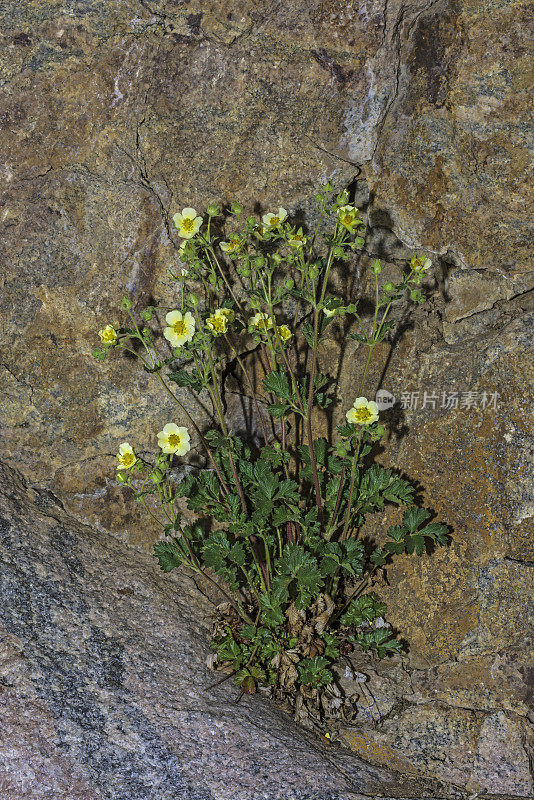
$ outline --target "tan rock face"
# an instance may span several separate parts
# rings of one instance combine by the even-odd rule
[[[370,217],[367,254],[384,256],[393,276],[416,246],[430,253],[436,265],[428,290],[433,302],[418,312],[398,343],[382,345],[365,390],[370,396],[378,387],[383,366],[389,366],[383,384],[399,401],[387,418],[391,432],[377,460],[396,466],[422,485],[426,502],[454,529],[451,547],[428,558],[396,560],[380,590],[389,605],[390,619],[412,646],[404,666],[411,682],[373,678],[386,697],[381,708],[396,724],[361,727],[358,740],[419,769],[430,749],[431,730],[446,729],[430,769],[442,776],[438,754],[455,747],[454,780],[470,780],[474,790],[492,787],[499,743],[508,737],[517,744],[516,764],[525,764],[526,623],[534,546],[529,472],[532,461],[529,390],[532,332],[528,316],[532,278],[527,250],[526,127],[522,118],[529,85],[525,51],[527,6],[519,2],[340,2],[336,0],[258,5],[248,1],[184,4],[176,2],[12,3],[1,6],[0,105],[1,198],[0,303],[0,456],[36,485],[54,492],[74,516],[147,549],[158,533],[114,480],[116,446],[126,439],[142,452],[155,448],[155,433],[177,413],[155,381],[128,358],[114,357],[99,365],[91,357],[100,327],[121,321],[120,298],[128,293],[137,313],[153,298],[177,299],[166,270],[178,267],[177,238],[169,221],[179,207],[240,199],[248,211],[282,203],[306,220],[315,190],[330,176],[340,187],[357,177],[355,195]],[[362,354],[351,342],[342,355],[333,339],[321,355],[322,367],[341,378],[340,417],[357,390]],[[525,793],[528,780],[504,766],[499,778],[502,791]],[[355,293],[368,259],[336,278],[340,289]],[[200,422],[207,417],[197,398],[189,398],[186,407]],[[389,519],[370,522],[370,530],[380,536]],[[427,731],[420,741],[410,733]]]

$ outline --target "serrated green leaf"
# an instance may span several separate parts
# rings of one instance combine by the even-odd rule
[[[154,544],[154,553],[157,560],[162,571],[168,573],[173,569],[181,565],[183,558],[176,545],[173,541],[162,541]]]
[[[430,512],[423,508],[419,508],[414,506],[405,511],[403,518],[403,524],[407,527],[410,532],[414,532],[423,523],[430,517]]]

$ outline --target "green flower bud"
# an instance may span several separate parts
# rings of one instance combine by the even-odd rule
[[[385,291],[389,293],[393,293],[394,292],[396,288],[394,284],[390,281],[388,281],[388,282],[384,284],[384,291]]]
[[[411,300],[417,303],[423,302],[422,301],[422,296],[420,291],[415,289],[413,290],[412,290],[410,294]]]
[[[192,306],[197,306],[199,302],[199,298],[197,294],[193,293],[189,293],[188,298],[188,303]]]
[[[150,321],[153,317],[153,309],[152,307],[148,307],[148,308],[141,312],[141,318],[145,321]]]
[[[284,285],[287,290],[291,290],[294,286],[294,280],[290,278],[284,281]]]
[[[314,197],[315,202],[320,203],[322,200],[322,195],[319,193],[317,193]]]
[[[130,299],[126,296],[125,295],[122,299],[121,303],[121,307],[126,310],[130,310],[132,306]]]
[[[379,274],[382,272],[382,268],[381,263],[379,259],[374,259],[371,265],[371,271],[375,274]]]
[[[211,204],[207,206],[206,211],[207,215],[211,217],[216,216],[219,214],[219,207],[215,204]]]
[[[121,472],[117,472],[116,477],[117,482],[122,484],[126,482],[128,478],[126,474]]]
[[[231,209],[232,213],[237,214],[241,214],[243,210],[242,206],[237,202],[233,202],[231,205]]]
[[[324,190],[327,192],[332,192],[333,190],[333,185],[329,178],[326,183],[324,187]]]
[[[161,483],[164,477],[164,476],[163,472],[159,469],[155,468],[152,472],[150,478],[152,483],[157,484]]]

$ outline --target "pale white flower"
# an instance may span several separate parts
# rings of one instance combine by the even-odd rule
[[[173,347],[179,347],[188,342],[193,338],[195,331],[195,320],[190,311],[183,314],[179,311],[175,310],[167,313],[165,319],[168,325],[163,332],[164,337],[168,340]]]
[[[284,208],[280,207],[277,213],[268,213],[262,216],[262,221],[266,226],[270,227],[274,227],[282,223],[287,217],[287,212]]]
[[[270,316],[263,312],[257,312],[249,321],[249,328],[254,328],[265,331],[273,327],[273,321]]]
[[[134,453],[133,449],[129,443],[123,442],[119,447],[119,451],[116,457],[118,462],[117,469],[128,469],[132,467],[135,463],[137,459]]]
[[[190,437],[187,428],[182,426],[178,426],[174,423],[167,423],[162,430],[157,434],[158,444],[164,454],[175,454],[179,456],[183,456],[191,449],[190,442]]]
[[[176,213],[173,217],[173,223],[178,232],[179,236],[184,239],[190,239],[198,233],[202,223],[202,217],[198,216],[196,210],[190,207],[188,207],[183,209],[181,213]]]
[[[362,426],[366,426],[371,424],[378,420],[379,416],[377,402],[367,400],[365,397],[358,397],[355,401],[352,408],[345,414],[348,422],[353,424],[357,424]]]

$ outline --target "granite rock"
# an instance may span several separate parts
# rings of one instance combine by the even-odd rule
[[[171,215],[184,205],[239,199],[249,211],[282,203],[306,223],[315,191],[328,176],[340,187],[350,182],[368,223],[365,257],[338,278],[340,288],[367,292],[363,270],[373,255],[385,259],[385,273],[396,275],[415,247],[430,255],[435,265],[426,287],[432,301],[409,318],[397,312],[403,335],[381,346],[365,391],[387,388],[399,399],[388,420],[391,435],[377,458],[420,482],[426,502],[453,528],[452,547],[423,560],[399,559],[388,572],[388,583],[376,587],[388,603],[390,620],[411,645],[401,667],[366,666],[370,686],[380,699],[381,719],[361,724],[347,735],[354,749],[379,764],[395,765],[406,775],[421,769],[482,791],[495,788],[522,797],[529,791],[527,699],[531,643],[525,632],[533,560],[530,403],[532,276],[528,247],[527,127],[524,117],[530,83],[526,56],[527,6],[520,0],[365,0],[297,0],[291,4],[193,0],[95,0],[90,3],[4,0],[0,8],[1,251],[0,256],[0,458],[23,474],[53,517],[61,512],[53,496],[64,505],[77,548],[89,552],[97,540],[110,555],[87,585],[113,584],[108,603],[134,603],[112,560],[121,559],[145,593],[119,626],[121,643],[133,623],[130,658],[135,663],[141,635],[136,618],[141,603],[147,630],[157,607],[175,609],[170,586],[188,592],[185,576],[164,582],[141,556],[100,535],[110,534],[145,551],[159,534],[113,479],[116,444],[128,438],[140,452],[152,449],[159,426],[174,417],[174,409],[151,378],[124,356],[98,364],[90,357],[102,325],[119,320],[120,297],[127,292],[137,313],[153,298],[175,299],[166,271],[179,265]],[[17,762],[20,787],[5,783],[7,791],[41,799],[45,783],[55,797],[119,797],[131,761],[118,766],[106,742],[132,734],[148,761],[178,774],[166,747],[182,746],[170,721],[163,746],[153,708],[142,709],[153,728],[116,728],[101,710],[106,704],[88,653],[112,666],[106,643],[81,625],[69,646],[67,615],[52,646],[35,653],[17,628],[7,628],[5,665],[14,671],[10,727],[33,766]],[[341,376],[342,403],[353,402],[362,355],[354,344],[342,350],[334,337],[320,354],[323,368]],[[38,604],[47,636],[57,611],[49,605],[61,587],[42,557],[26,562],[42,579]],[[201,730],[207,708],[194,699],[184,714],[204,744],[236,713],[232,705]],[[75,709],[80,683],[102,703],[87,734]],[[197,648],[204,646],[203,607],[196,594],[185,614]],[[63,679],[72,688],[73,710],[62,716],[50,699]],[[65,646],[77,671],[74,677],[53,666],[53,650]],[[261,708],[286,744],[297,734],[262,703]],[[143,698],[160,689],[159,676],[145,666]],[[186,698],[196,677],[184,663],[180,685]],[[320,796],[318,768],[309,779],[310,797]],[[95,776],[100,770],[115,794],[103,795]],[[391,518],[371,522],[370,532],[380,537]],[[202,423],[206,409],[190,398],[188,408]],[[202,765],[212,777],[216,758],[210,749]],[[243,721],[239,741],[259,735]],[[97,737],[94,758],[104,767],[91,767],[91,737]],[[64,574],[63,555],[50,561],[60,575]],[[502,754],[502,741],[513,743],[513,759]],[[178,680],[169,656],[162,667]],[[107,621],[104,599],[94,614]],[[27,719],[41,720],[35,736]],[[183,792],[197,791],[186,776]],[[261,776],[266,757],[253,766]],[[255,708],[256,698],[239,707]]]

